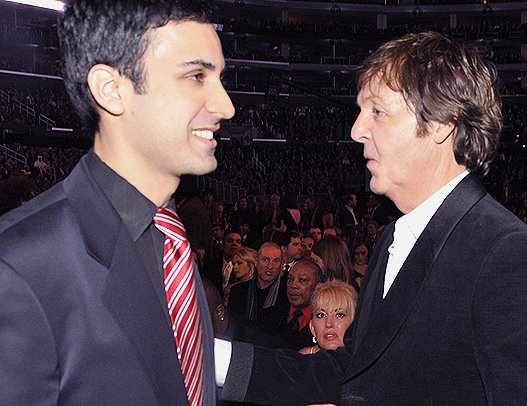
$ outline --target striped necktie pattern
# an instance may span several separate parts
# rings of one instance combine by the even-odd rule
[[[196,289],[196,283],[192,265],[191,250],[184,226],[179,217],[173,210],[166,208],[160,208],[154,217],[154,222],[156,226],[165,236],[163,264],[164,272],[164,282],[169,314],[176,344],[178,359],[180,363],[184,379],[190,406],[203,406],[203,351],[202,334]]]

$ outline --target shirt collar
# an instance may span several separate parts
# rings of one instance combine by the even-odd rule
[[[121,218],[128,230],[134,242],[148,229],[157,210],[157,206],[142,194],[132,185],[113,170],[100,159],[92,149],[88,153],[88,166],[96,182],[101,188]]]
[[[308,324],[312,317],[312,305],[310,305],[302,309],[299,309],[293,306],[290,306],[290,307],[287,320],[288,322],[289,323],[293,317],[294,313],[298,310],[302,310],[302,316],[300,316],[298,320],[299,322],[299,330],[301,330]]]
[[[450,181],[418,206],[415,209],[403,216],[397,221],[404,222],[413,235],[416,241],[428,223],[445,199],[469,172],[468,170],[465,170]]]

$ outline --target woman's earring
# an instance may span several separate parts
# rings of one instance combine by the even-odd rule
[[[313,336],[312,340],[314,344],[317,344],[317,340],[316,336]]]

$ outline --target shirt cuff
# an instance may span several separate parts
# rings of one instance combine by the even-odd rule
[[[232,352],[232,346],[231,342],[216,338],[214,340],[215,373],[216,377],[216,383],[218,387],[223,387],[225,382],[228,370],[230,363]]]

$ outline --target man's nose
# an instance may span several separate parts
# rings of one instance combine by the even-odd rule
[[[365,123],[365,120],[364,113],[361,112],[355,121],[351,129],[351,131],[350,135],[353,140],[360,143],[363,143],[365,138],[367,134]]]

